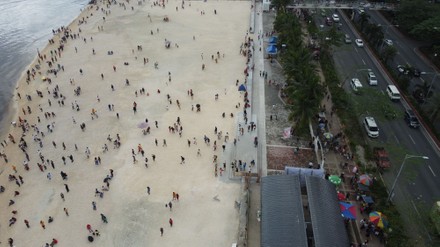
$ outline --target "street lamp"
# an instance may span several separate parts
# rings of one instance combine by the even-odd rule
[[[426,97],[428,97],[434,83],[436,79],[439,74],[440,73],[432,72],[422,72],[419,74],[431,74],[435,76],[433,78],[428,89]]]
[[[406,154],[401,166],[397,175],[394,181],[387,200],[388,203],[391,199],[392,194],[394,193],[394,189],[405,164],[405,162],[407,159],[414,158],[419,158],[427,160],[430,158],[426,156],[424,156],[410,155]]]

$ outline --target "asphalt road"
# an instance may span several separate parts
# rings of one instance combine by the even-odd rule
[[[432,143],[423,128],[417,129],[410,129],[402,119],[396,119],[391,121],[381,121],[378,123],[380,130],[380,136],[377,141],[380,143],[390,143],[402,147],[407,154],[428,156],[430,160],[407,159],[404,171],[397,184],[395,191],[396,198],[400,197],[414,201],[422,201],[430,205],[435,201],[440,200],[440,155],[439,151]],[[366,76],[366,69],[372,69],[378,78],[379,84],[376,88],[384,93],[387,85],[392,83],[388,76],[369,51],[367,47],[361,48],[356,47],[354,40],[361,36],[354,32],[354,28],[341,17],[341,31],[345,34],[349,34],[353,40],[353,44],[344,44],[340,47],[335,48],[333,57],[341,78],[345,80],[344,88],[349,92],[352,91],[349,85],[349,80],[354,77],[358,77],[361,81],[364,87],[372,87],[367,84]],[[392,162],[393,167],[383,175],[388,188],[390,189],[401,163]],[[403,112],[408,106],[402,99],[400,102],[394,103],[399,110]],[[429,68],[424,66],[420,58],[416,57],[414,61],[419,65],[419,69],[424,70]],[[410,54],[408,59],[412,61],[416,55],[411,54],[412,50],[408,48],[401,54]],[[399,38],[390,37],[399,46],[403,45],[403,37]],[[410,179],[404,174],[409,171],[416,175]],[[324,25],[324,17],[317,16],[316,18]],[[404,157],[404,153],[400,159],[401,161]],[[417,160],[416,165],[411,166]],[[342,17],[341,13],[338,14]],[[390,32],[391,28],[387,31]]]

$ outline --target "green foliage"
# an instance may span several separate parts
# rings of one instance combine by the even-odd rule
[[[404,0],[400,5],[396,16],[400,27],[405,31],[410,34],[415,38],[431,42],[434,44],[440,42],[440,5],[432,3],[428,1],[422,0]]]
[[[280,60],[283,67],[283,72],[286,78],[287,87],[283,90],[291,103],[288,108],[291,112],[288,119],[295,122],[295,129],[297,133],[305,132],[310,120],[319,110],[319,106],[324,94],[324,88],[320,83],[319,78],[316,73],[316,69],[312,62],[310,50],[305,47],[302,42],[302,32],[300,23],[295,15],[288,13],[279,13],[274,24],[274,28],[278,31],[280,43],[286,44],[287,49],[284,53],[280,55]]]
[[[413,36],[423,40],[428,40],[434,43],[439,42],[440,42],[440,14],[438,14],[438,15],[423,21],[417,24],[412,28],[410,32]]]
[[[397,50],[395,46],[390,46],[386,45],[383,49],[381,59],[382,60],[384,64],[388,64],[388,62],[393,60],[397,53]]]
[[[272,0],[271,2],[274,6],[278,13],[279,12],[286,12],[286,7],[290,2],[290,0]]]
[[[400,89],[404,91],[407,95],[408,92],[408,90],[410,83],[410,79],[406,76],[400,76],[397,80],[397,84],[398,84]]]

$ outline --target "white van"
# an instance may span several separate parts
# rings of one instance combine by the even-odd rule
[[[350,85],[353,90],[356,94],[359,94],[361,89],[362,89],[362,84],[358,78],[352,78],[350,82]]]
[[[363,123],[364,126],[366,130],[368,136],[372,138],[377,138],[379,135],[379,129],[374,118],[372,117],[365,117]]]
[[[400,99],[400,94],[396,86],[392,85],[388,85],[388,86],[386,90],[386,91],[388,95],[392,101],[399,101]]]

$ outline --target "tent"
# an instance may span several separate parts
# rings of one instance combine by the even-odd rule
[[[247,90],[245,85],[243,84],[241,84],[238,89],[238,91],[246,91]]]
[[[277,49],[275,45],[269,45],[267,49],[266,48],[266,52],[270,55],[276,55],[277,53]]]
[[[275,45],[277,43],[278,39],[276,36],[273,36],[269,38],[269,44],[271,45]]]

